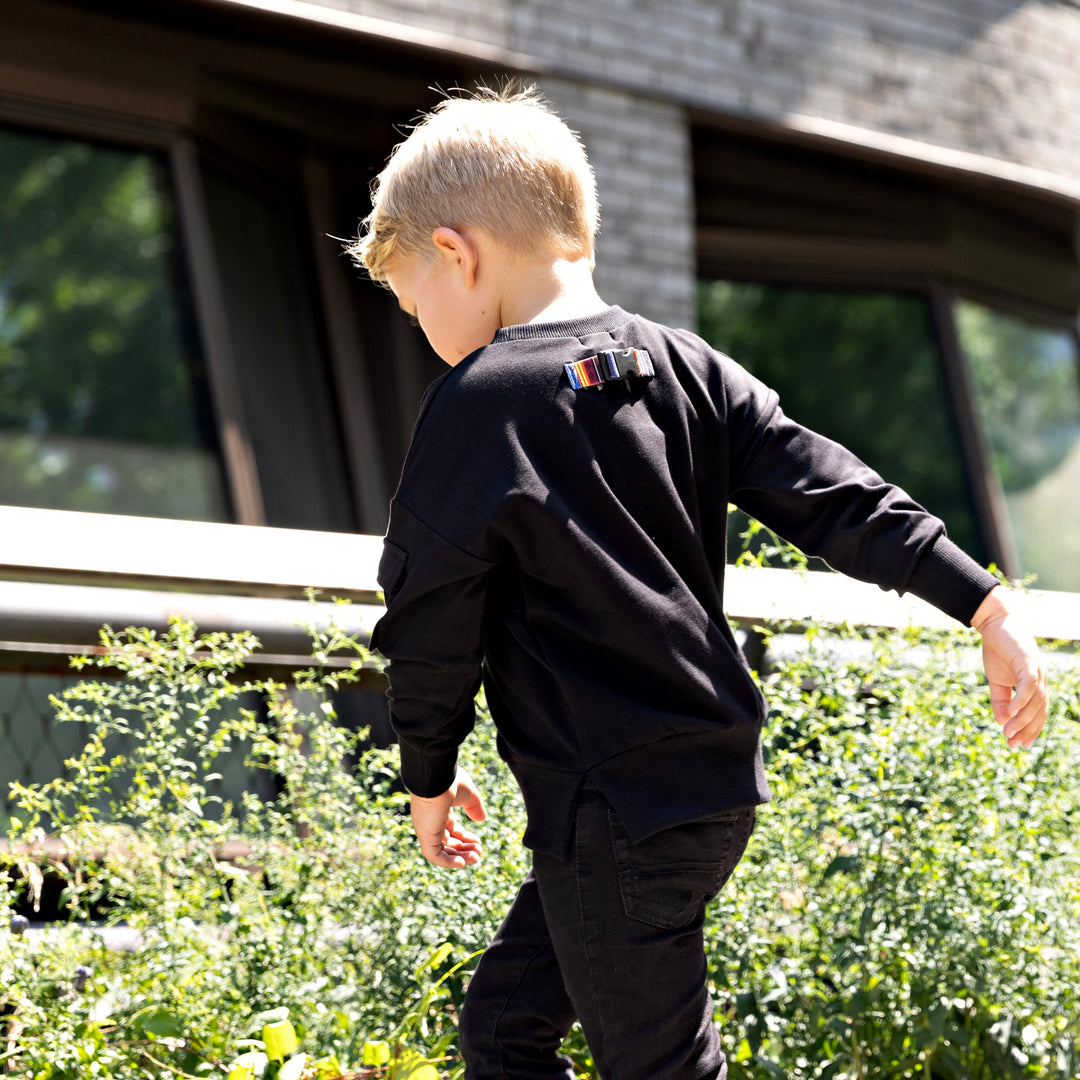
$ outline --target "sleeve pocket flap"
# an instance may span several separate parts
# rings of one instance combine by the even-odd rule
[[[386,539],[384,543],[383,552],[378,566],[377,581],[384,594],[386,604],[389,605],[394,596],[400,588],[404,580],[408,557],[407,551]]]

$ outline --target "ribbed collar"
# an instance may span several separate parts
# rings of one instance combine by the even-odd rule
[[[628,320],[629,315],[618,306],[612,306],[603,311],[587,317],[558,322],[520,324],[501,328],[496,331],[492,343],[526,339],[567,337],[576,338],[607,331]]]

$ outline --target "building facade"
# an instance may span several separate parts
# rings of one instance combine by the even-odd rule
[[[126,518],[158,521],[162,567],[133,579],[60,552],[45,566],[0,550],[0,577],[73,588],[116,584],[229,590],[169,565],[170,526],[179,521],[221,524],[221,544],[258,543],[256,529],[379,535],[422,389],[441,367],[386,293],[363,280],[340,252],[368,208],[367,188],[403,127],[447,90],[514,78],[537,83],[587,143],[604,210],[596,276],[602,297],[667,323],[694,328],[777,386],[788,413],[844,441],[946,519],[951,534],[976,557],[1047,588],[1080,591],[1080,66],[1080,4],[1063,0],[599,0],[586,6],[562,0],[126,0],[7,0],[0,11],[0,507],[41,510],[33,520],[124,542]],[[20,644],[50,635],[43,627],[10,631],[8,698],[0,701],[0,741],[21,738],[28,687]],[[33,776],[53,751],[23,750],[11,774]],[[23,618],[8,601],[5,628]]]

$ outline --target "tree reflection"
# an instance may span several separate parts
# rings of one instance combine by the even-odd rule
[[[151,155],[0,129],[0,503],[197,518],[221,519],[226,511],[205,394],[194,379],[190,351],[185,347],[172,278],[173,212],[159,161]]]
[[[1023,572],[1036,574],[1039,587],[1080,591],[1080,366],[1075,335],[1068,329],[1035,324],[968,300],[956,305],[958,335],[971,370],[975,393],[975,404],[992,460],[1004,490],[1015,545]]]

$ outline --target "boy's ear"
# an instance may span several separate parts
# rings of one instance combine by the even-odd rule
[[[460,232],[448,227],[441,226],[434,230],[431,238],[441,256],[448,259],[460,269],[466,287],[471,287],[475,284],[479,252],[475,241],[465,232]]]

